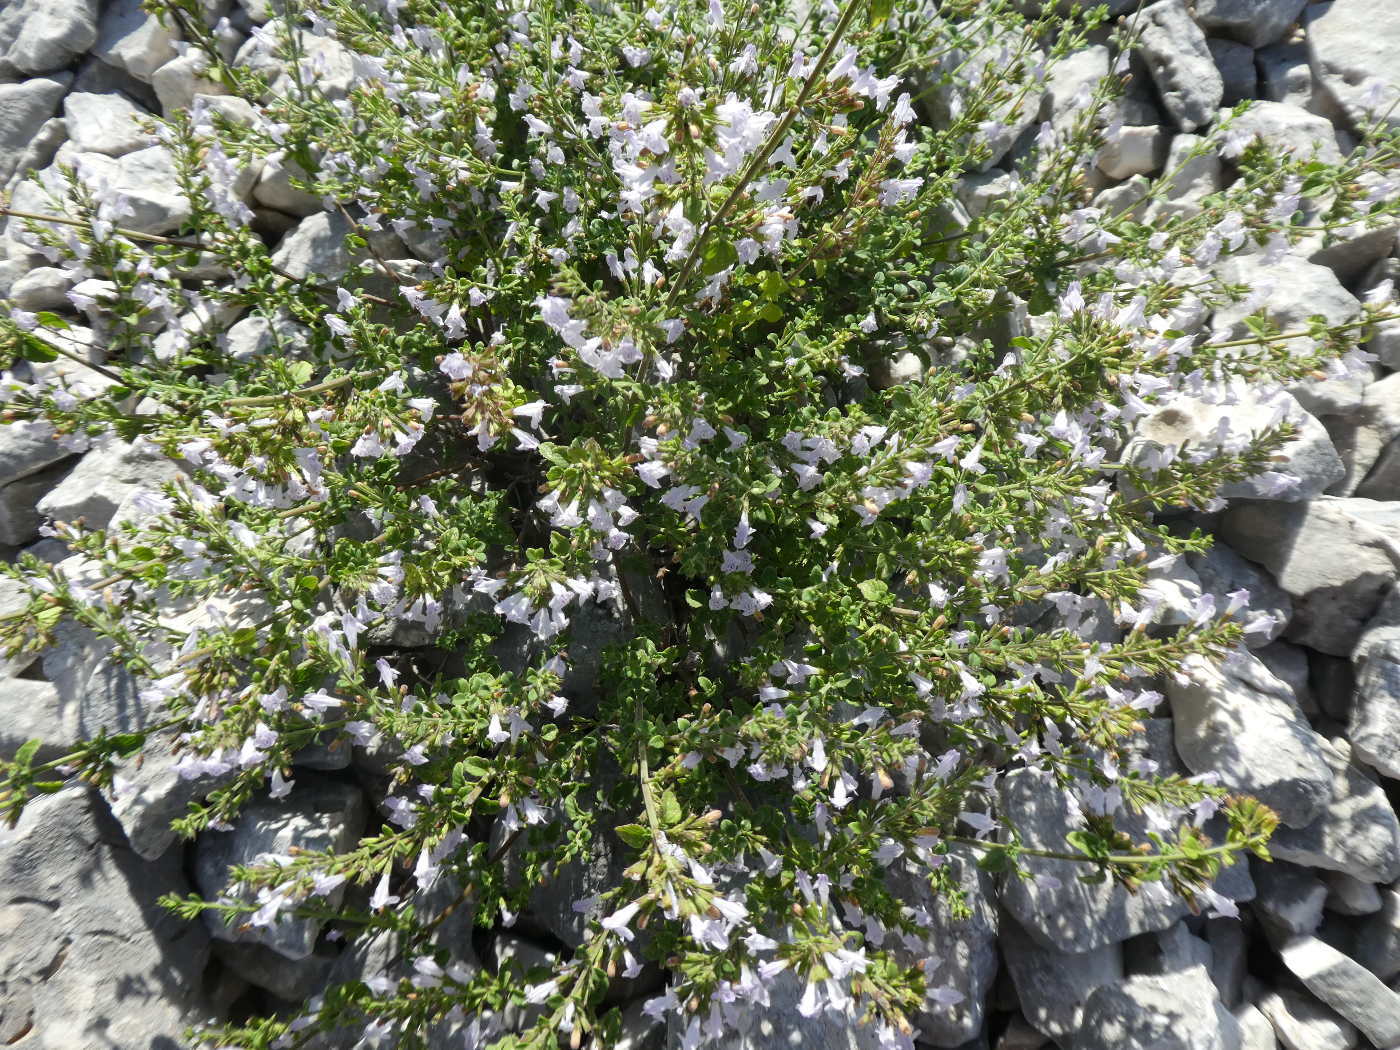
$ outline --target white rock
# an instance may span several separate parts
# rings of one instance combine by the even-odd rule
[[[1302,935],[1283,945],[1280,955],[1286,967],[1316,996],[1353,1024],[1377,1046],[1390,1047],[1400,1043],[1400,996],[1388,989],[1381,980],[1358,963],[1317,937]]]
[[[227,94],[226,90],[220,82],[205,75],[210,69],[209,59],[202,52],[192,49],[184,55],[174,58],[163,64],[151,75],[150,82],[158,98],[164,115],[172,115],[176,110],[189,107],[197,94],[210,95]]]
[[[50,436],[51,431],[46,425],[21,421],[8,424],[0,424],[0,486],[7,485],[20,478],[27,477],[66,458],[71,454]]]
[[[141,861],[120,844],[120,837],[87,790],[70,787],[55,795],[39,797],[29,805],[16,828],[0,830],[0,1042],[34,1048],[149,1048],[185,1046],[184,1028],[205,1019],[207,1007],[201,996],[201,977],[208,955],[208,938],[199,924],[187,922],[156,904],[160,894],[186,895],[188,888],[175,855],[156,865]],[[27,1028],[30,1037],[15,1043]]]
[[[1079,1029],[1085,1002],[1097,987],[1118,983],[1124,975],[1121,943],[1114,942],[1080,953],[1062,952],[1039,944],[1010,919],[1004,918],[1000,928],[1000,940],[1007,968],[1026,1019],[1038,1032],[1063,1044]]]
[[[1264,570],[1241,557],[1223,543],[1217,542],[1203,555],[1189,555],[1188,560],[1200,581],[1202,589],[1215,597],[1218,608],[1223,608],[1229,601],[1229,595],[1240,590],[1249,591],[1249,612],[1268,617],[1272,625],[1266,630],[1247,632],[1245,640],[1250,649],[1259,649],[1275,641],[1288,625],[1293,611],[1291,599]]]
[[[181,465],[167,458],[159,449],[143,442],[139,446],[111,437],[94,446],[64,480],[40,501],[38,511],[55,520],[73,522],[81,518],[89,529],[107,528],[118,511],[129,498],[141,491],[159,492],[162,484],[182,474]]]
[[[70,271],[56,267],[43,266],[31,269],[13,283],[10,292],[10,297],[16,306],[31,311],[50,310],[65,310],[70,306],[66,293],[72,285],[72,277]]]
[[[1223,185],[1221,160],[1215,150],[1207,149],[1198,155],[1192,156],[1196,149],[1207,141],[1201,136],[1181,132],[1172,138],[1163,168],[1163,178],[1169,179],[1169,186],[1149,207],[1149,215],[1154,219],[1198,214],[1202,209],[1202,201],[1209,195],[1220,191]]]
[[[1315,820],[1332,797],[1332,774],[1322,751],[1323,740],[1309,727],[1290,689],[1251,654],[1242,653],[1222,667],[1204,663],[1194,664],[1167,679],[1166,691],[1172,707],[1176,750],[1187,767],[1194,773],[1214,772],[1230,788],[1255,796],[1276,811],[1283,823],[1301,828]]]
[[[1246,112],[1233,120],[1230,128],[1233,133],[1261,141],[1273,152],[1286,153],[1302,158],[1313,156],[1326,163],[1340,163],[1341,157],[1333,125],[1325,118],[1288,103],[1255,100]]]
[[[1310,5],[1306,13],[1307,42],[1313,75],[1323,91],[1339,105],[1356,129],[1383,114],[1392,128],[1400,123],[1400,116],[1393,107],[1400,94],[1400,66],[1394,59],[1400,52],[1400,6],[1386,3],[1379,4],[1366,0],[1334,0],[1330,3]],[[1372,88],[1380,89],[1377,105],[1367,106]]]
[[[1135,975],[1120,983],[1101,987],[1092,993],[1085,1005],[1083,1021],[1074,1041],[1075,1050],[1238,1050],[1240,1035],[1238,1022],[1217,996],[1205,966],[1197,965],[1154,976]]]
[[[164,146],[154,146],[126,154],[116,161],[115,178],[116,189],[127,197],[134,214],[123,220],[123,225],[146,233],[168,233],[174,231],[191,216],[190,202],[179,192],[172,155]],[[98,154],[84,154],[86,158]]]
[[[1282,42],[1258,50],[1255,56],[1259,76],[1258,93],[1260,99],[1290,105],[1301,110],[1309,109],[1313,93],[1312,73],[1309,66],[1307,43]]]
[[[18,170],[24,150],[39,133],[44,124],[58,112],[60,104],[72,78],[71,74],[65,73],[49,77],[37,77],[18,83],[0,83],[0,185],[4,184]]]
[[[1304,829],[1279,826],[1268,847],[1274,856],[1304,866],[1345,872],[1365,882],[1387,883],[1400,876],[1400,825],[1383,789],[1349,761],[1349,756],[1337,746],[1324,743],[1324,753],[1334,771],[1333,798],[1318,819]]]
[[[1216,430],[1226,419],[1233,434],[1256,436],[1286,421],[1293,421],[1299,432],[1278,450],[1279,462],[1257,476],[1225,485],[1219,492],[1223,498],[1306,500],[1319,495],[1344,476],[1345,468],[1325,428],[1289,394],[1279,390],[1266,397],[1254,388],[1241,391],[1236,402],[1215,404],[1185,395],[1160,402],[1138,422],[1125,457],[1144,466],[1165,449],[1174,457],[1185,446],[1214,447]]]
[[[141,127],[150,116],[120,94],[101,95],[74,91],[64,99],[64,113],[68,135],[76,150],[118,156],[145,148],[153,143],[153,136]]]
[[[143,10],[140,0],[110,0],[99,22],[97,41],[91,52],[101,60],[125,71],[138,80],[149,83],[156,69],[176,57],[175,36],[169,29],[162,25],[156,16]]]
[[[1348,729],[1348,738],[1358,758],[1391,779],[1400,778],[1400,593],[1392,590],[1360,636],[1353,654],[1356,682]]]
[[[364,798],[356,787],[299,773],[289,796],[281,801],[265,800],[245,804],[234,830],[227,832],[204,831],[196,840],[194,875],[199,890],[209,900],[226,893],[230,884],[229,868],[234,865],[249,865],[270,854],[283,855],[292,849],[345,851],[356,842],[365,822]],[[285,917],[271,927],[229,927],[210,913],[205,913],[205,924],[211,935],[219,939],[263,944],[290,959],[303,959],[311,954],[321,926],[321,920]],[[327,908],[337,907],[344,891],[340,886],[325,897]]]
[[[1241,1040],[1239,1050],[1277,1050],[1278,1042],[1272,1025],[1267,1017],[1255,1006],[1247,1003],[1235,1010],[1234,1015],[1240,1027]]]
[[[1304,503],[1240,503],[1231,507],[1221,519],[1219,534],[1235,551],[1267,568],[1294,603],[1294,615],[1285,636],[1291,640],[1334,656],[1348,656],[1363,625],[1372,617],[1394,581],[1400,556],[1396,545],[1400,532],[1376,516],[1386,505],[1367,500],[1323,497]]]
[[[1148,175],[1161,169],[1166,159],[1170,137],[1162,128],[1155,126],[1130,126],[1122,128],[1114,140],[1105,144],[1096,154],[1095,162],[1099,169],[1112,179],[1125,179],[1135,175]]]
[[[67,67],[76,56],[91,48],[97,37],[97,0],[13,0],[0,10],[0,73],[16,70],[30,74],[43,73]]]
[[[1192,19],[1183,0],[1162,0],[1143,9],[1139,18],[1141,51],[1167,111],[1181,131],[1193,131],[1213,120],[1223,98],[1223,82],[1200,28]]]
[[[35,505],[56,483],[65,467],[61,464],[13,482],[0,489],[0,544],[19,546],[29,543],[38,538],[38,530],[44,518]]]
[[[253,190],[253,198],[264,205],[292,215],[306,217],[322,211],[321,199],[291,186],[291,178],[306,179],[306,173],[296,162],[287,157],[283,151],[276,151],[266,158],[262,172]]]
[[[345,244],[345,238],[352,232],[349,223],[340,214],[318,213],[303,220],[298,226],[285,236],[272,257],[272,262],[278,267],[299,278],[315,274],[333,281],[344,275],[354,262],[354,257]]]
[[[1280,39],[1297,18],[1307,0],[1196,0],[1195,13],[1197,21],[1207,31],[1231,37],[1255,48],[1263,47]]]
[[[1257,1002],[1258,1009],[1269,1020],[1282,1046],[1287,1050],[1349,1050],[1358,1043],[1358,1033],[1352,1025],[1329,1008],[1307,995],[1283,986],[1260,996]]]

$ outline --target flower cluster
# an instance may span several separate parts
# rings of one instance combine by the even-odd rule
[[[1150,880],[1228,910],[1209,883],[1243,849],[1263,850],[1272,817],[1256,805],[1134,759],[1131,747],[1163,677],[1194,659],[1222,657],[1256,624],[1239,592],[1167,619],[1154,574],[1209,542],[1189,518],[1230,482],[1292,483],[1270,460],[1289,434],[1286,418],[1182,448],[1136,436],[1144,417],[1186,399],[1227,406],[1244,387],[1308,376],[1329,358],[1356,362],[1363,324],[1271,331],[1245,300],[1250,336],[1213,343],[1201,324],[1208,309],[1246,297],[1212,268],[1219,258],[1296,241],[1307,201],[1348,202],[1347,221],[1378,222],[1387,206],[1355,188],[1396,162],[1396,141],[1378,129],[1339,165],[1269,158],[1222,123],[1199,147],[1234,159],[1236,181],[1152,227],[1092,204],[1086,173],[1111,126],[1132,39],[1114,30],[1122,62],[1061,121],[1037,126],[1034,103],[1056,63],[1103,26],[1103,12],[1025,14],[1016,2],[757,4],[304,0],[257,28],[254,61],[230,62],[192,0],[161,0],[241,108],[204,101],[162,133],[188,198],[189,218],[168,236],[130,229],[120,192],[82,170],[50,189],[57,222],[31,221],[24,236],[56,263],[82,272],[66,316],[11,310],[0,326],[7,422],[79,450],[110,435],[158,446],[177,469],[109,529],[58,526],[71,558],[13,566],[31,601],[2,627],[10,645],[40,648],[68,621],[103,639],[168,719],[150,732],[85,744],[63,767],[106,785],[141,745],[168,742],[198,794],[176,826],[187,837],[232,824],[249,798],[293,796],[306,748],[350,751],[382,788],[374,825],[355,846],[274,857],[239,872],[241,895],[171,902],[259,927],[334,911],[336,936],[395,935],[376,967],[286,1013],[203,1032],[210,1046],[257,1048],[348,1045],[376,1033],[415,1047],[433,1031],[510,1047],[607,1045],[619,1022],[608,981],[649,979],[646,1009],[699,1047],[793,979],[801,1014],[865,1018],[888,1047],[911,1047],[921,1010],[957,999],[910,962],[960,859],[1011,872],[1031,850],[997,807],[1003,777],[1025,770],[1093,817],[1072,855],[1131,886]],[[439,934],[444,887],[484,925],[509,925],[562,884],[565,870],[611,873],[573,903],[583,931],[547,976],[478,967]],[[300,198],[323,204],[282,245],[238,191],[245,171],[276,163]],[[958,197],[959,177],[1005,155],[1016,173],[973,215]],[[12,814],[53,768],[29,754],[5,766]],[[1146,810],[1154,816],[1153,864],[1113,821]],[[890,882],[897,868],[920,889],[914,900]]]

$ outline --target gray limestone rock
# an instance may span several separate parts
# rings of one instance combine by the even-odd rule
[[[1258,50],[1254,55],[1259,75],[1258,89],[1260,98],[1267,101],[1287,104],[1301,110],[1310,108],[1313,92],[1312,74],[1308,61],[1308,51],[1306,43],[1281,42]]]
[[[1386,883],[1400,877],[1400,825],[1383,789],[1349,761],[1349,756],[1338,747],[1324,742],[1323,752],[1334,772],[1333,798],[1316,821],[1304,828],[1279,827],[1268,846],[1275,857],[1310,867],[1345,872],[1366,882]]]
[[[1378,4],[1365,0],[1334,0],[1328,3],[1311,5],[1306,12],[1307,43],[1310,63],[1316,83],[1341,109],[1355,128],[1388,112],[1387,122],[1393,127],[1400,123],[1400,116],[1393,107],[1400,94],[1400,67],[1394,59],[1400,51],[1400,8],[1392,4]]]
[[[0,74],[23,73],[32,75],[65,68],[77,56],[92,47],[97,37],[97,0],[14,0],[0,9]]]
[[[1230,130],[1234,134],[1262,141],[1269,151],[1287,153],[1300,157],[1314,156],[1323,162],[1336,163],[1341,159],[1334,128],[1330,121],[1291,103],[1255,100],[1246,112],[1233,120]]]
[[[1374,917],[1362,924],[1358,932],[1354,949],[1354,958],[1383,981],[1391,981],[1400,975],[1400,887],[1391,886],[1382,891],[1382,908]]]
[[[1195,18],[1207,31],[1231,37],[1253,48],[1262,47],[1279,41],[1298,17],[1307,0],[1195,0]]]
[[[150,116],[121,94],[96,94],[84,92],[72,92],[64,100],[64,114],[67,132],[74,147],[80,151],[119,156],[151,146],[153,139],[152,135],[143,130],[142,123]]]
[[[1130,126],[1122,128],[1116,136],[1100,148],[1095,158],[1096,167],[1112,179],[1126,179],[1134,175],[1149,175],[1161,169],[1167,159],[1170,137],[1168,132],[1157,126]]]
[[[1141,31],[1141,51],[1165,108],[1180,130],[1191,132],[1213,120],[1223,97],[1223,82],[1200,27],[1192,19],[1183,0],[1162,0],[1143,9],[1140,17]]]
[[[176,56],[175,37],[171,30],[160,23],[156,16],[143,10],[140,0],[112,0],[107,5],[99,22],[97,40],[91,52],[104,62],[123,70],[140,81],[149,83],[155,71]]]
[[[1395,580],[1400,556],[1400,532],[1375,523],[1373,511],[1386,507],[1371,500],[1322,498],[1302,503],[1237,503],[1220,520],[1219,534],[1235,551],[1268,569],[1294,602],[1294,614],[1285,636],[1291,640],[1332,655],[1349,656],[1363,625],[1372,617]]]
[[[1251,47],[1238,41],[1211,36],[1207,41],[1210,52],[1222,79],[1223,87],[1222,105],[1230,108],[1242,100],[1256,97],[1258,89],[1255,53]]]
[[[1221,666],[1194,664],[1168,679],[1166,691],[1172,707],[1176,750],[1192,773],[1215,772],[1229,788],[1257,797],[1276,811],[1284,825],[1305,827],[1319,816],[1332,794],[1332,774],[1322,751],[1323,740],[1307,723],[1291,690],[1251,654],[1241,653]]]
[[[1239,1023],[1219,999],[1205,966],[1196,964],[1158,975],[1141,975],[1095,989],[1085,1004],[1083,1020],[1074,1040],[1075,1050],[1238,1050],[1240,1040]]]
[[[334,280],[344,275],[353,265],[355,258],[345,244],[345,238],[353,231],[349,223],[340,213],[317,213],[306,218],[284,237],[272,257],[273,264],[296,277],[305,277],[313,273],[325,278]]]
[[[1124,976],[1122,945],[1115,941],[1081,953],[1062,952],[1042,945],[1021,929],[1015,921],[1004,915],[1000,928],[1000,939],[1008,973],[1014,986],[1025,1018],[1039,1033],[1063,1043],[1079,1029],[1085,1001],[1098,987],[1118,983]]]
[[[70,474],[38,503],[40,513],[56,520],[72,522],[82,518],[89,529],[106,528],[126,501],[140,491],[159,492],[162,484],[183,474],[181,464],[166,457],[162,451],[147,443],[134,444],[111,438],[99,443],[82,458]]]
[[[1256,888],[1256,896],[1250,907],[1255,914],[1266,921],[1276,930],[1287,935],[1310,934],[1316,931],[1322,921],[1324,905],[1327,895],[1327,886],[1309,870],[1284,861],[1265,862],[1253,857],[1250,862]]]
[[[1329,1008],[1306,994],[1282,986],[1260,996],[1256,1004],[1259,1011],[1268,1019],[1281,1045],[1287,1050],[1349,1050],[1357,1044],[1359,1034],[1352,1025]]]
[[[26,148],[39,134],[45,123],[57,113],[71,79],[71,74],[64,73],[52,76],[33,78],[22,82],[0,84],[0,185],[4,184],[19,168],[19,164]]]
[[[47,1048],[138,1048],[146,1050],[184,1046],[184,1027],[206,1017],[200,977],[208,955],[208,938],[200,924],[182,920],[156,903],[164,892],[183,896],[188,890],[176,856],[154,865],[141,861],[120,843],[120,835],[93,796],[77,787],[31,801],[15,829],[0,829],[0,1043]],[[16,1043],[27,1029],[30,1038]]]
[[[1203,591],[1214,595],[1219,609],[1228,603],[1230,594],[1245,589],[1249,594],[1249,611],[1270,617],[1272,625],[1267,631],[1251,632],[1246,635],[1246,643],[1252,648],[1262,647],[1275,640],[1286,628],[1293,614],[1292,601],[1286,592],[1275,582],[1267,571],[1241,557],[1222,542],[1217,542],[1203,555],[1188,555],[1188,562],[1196,573]]]
[[[977,867],[973,851],[955,848],[949,852],[947,863],[954,866],[957,880],[971,913],[965,920],[952,917],[945,895],[932,891],[927,878],[911,868],[916,863],[897,864],[887,873],[891,891],[930,930],[927,937],[906,937],[894,950],[903,963],[920,967],[931,989],[951,989],[962,997],[957,1003],[943,1003],[931,997],[914,1020],[921,1033],[921,1040],[942,1047],[956,1046],[976,1036],[984,1026],[986,997],[998,969],[997,944],[998,918],[992,877]]]
[[[1352,659],[1356,674],[1356,688],[1350,714],[1348,738],[1357,757],[1390,778],[1400,778],[1400,596],[1393,589],[1357,641]]]
[[[1189,910],[1186,903],[1159,884],[1145,884],[1136,894],[1110,881],[1094,883],[1081,882],[1082,865],[1072,861],[1030,857],[1022,859],[1032,878],[1006,878],[1001,887],[1002,904],[1037,943],[1066,952],[1082,952],[1132,936],[1169,927]],[[1023,844],[1033,848],[1062,849],[1066,835],[1081,824],[1062,788],[1025,770],[1016,770],[1003,779],[1000,791],[1003,818],[1021,831]],[[1238,864],[1222,873],[1214,888],[1226,896],[1241,900],[1252,895],[1253,887],[1246,873]]]
[[[1360,964],[1317,937],[1302,935],[1291,940],[1280,949],[1280,956],[1286,967],[1318,998],[1355,1026],[1378,1047],[1390,1047],[1400,1044],[1400,996],[1393,992],[1376,976]]]
[[[231,890],[229,868],[235,865],[251,865],[269,857],[286,855],[291,848],[344,851],[354,845],[364,826],[366,814],[363,794],[353,786],[300,773],[289,796],[281,800],[266,799],[245,805],[232,832],[204,831],[195,842],[194,876],[198,890],[208,899],[244,899],[237,890]],[[272,926],[255,927],[247,924],[228,926],[211,912],[203,915],[211,936],[219,939],[261,944],[291,959],[304,959],[312,953],[321,925],[320,919],[282,917]],[[325,897],[327,907],[336,907],[345,887],[338,887]]]

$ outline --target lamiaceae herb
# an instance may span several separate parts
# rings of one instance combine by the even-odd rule
[[[1292,430],[1219,427],[1208,441],[1168,445],[1137,432],[1143,417],[1185,399],[1214,403],[1365,360],[1356,343],[1380,312],[1279,332],[1215,263],[1389,220],[1398,141],[1381,116],[1341,163],[1267,151],[1228,114],[1179,165],[1117,208],[1090,207],[1092,159],[1115,134],[1136,25],[1103,12],[1001,2],[585,3],[574,0],[306,0],[274,5],[234,63],[196,0],[155,3],[207,59],[205,93],[158,130],[174,181],[167,205],[135,204],[99,169],[28,188],[44,206],[14,209],[34,250],[85,272],[67,316],[10,310],[0,325],[7,423],[74,450],[114,438],[158,449],[176,467],[102,529],[58,522],[70,558],[4,567],[28,597],[2,628],[11,649],[35,650],[73,636],[100,647],[162,720],[44,762],[28,747],[2,767],[7,816],[71,776],[111,788],[140,753],[163,749],[192,787],[180,835],[230,826],[248,803],[293,794],[309,755],[355,757],[378,808],[358,841],[238,866],[226,894],[167,903],[258,930],[310,918],[349,941],[339,979],[302,1007],[200,1033],[219,1048],[342,1047],[376,1035],[396,1046],[608,1047],[620,1028],[615,982],[648,982],[646,1009],[695,1047],[723,1035],[729,1011],[789,982],[804,1016],[856,1016],[882,1046],[909,1046],[924,1016],[957,998],[901,947],[939,897],[957,911],[972,864],[1014,880],[1026,855],[1076,859],[1088,878],[1162,884],[1201,907],[1231,908],[1212,881],[1245,851],[1264,856],[1275,816],[1257,802],[1146,762],[1138,743],[1164,677],[1228,654],[1257,623],[1244,595],[1204,596],[1170,618],[1153,583],[1176,556],[1208,547],[1195,517],[1230,482],[1296,483],[1273,460]],[[546,896],[568,897],[578,921],[548,966],[476,962],[471,927],[513,923]],[[1058,849],[1031,848],[997,802],[1011,772],[1076,799],[1087,819]],[[1062,58],[1092,39],[1112,44],[1113,71],[1041,124],[1038,100]],[[1167,192],[1187,164],[1224,154],[1233,180],[1184,204]],[[254,179],[302,221],[286,234],[246,203]],[[1239,335],[1211,342],[1201,323],[1210,306],[1243,302]],[[1001,160],[1012,171],[970,198],[966,176]]]

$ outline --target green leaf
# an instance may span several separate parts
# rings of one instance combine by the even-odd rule
[[[28,740],[18,748],[13,759],[14,766],[27,771],[32,763],[34,757],[44,742],[40,739],[34,738]]]
[[[20,341],[19,350],[19,356],[25,360],[36,363],[44,363],[56,360],[59,355],[56,350],[40,339],[30,334],[26,333]]]
[[[683,819],[683,811],[673,792],[667,789],[662,794],[659,801],[660,807],[660,816],[663,823],[668,826],[676,825]]]
[[[862,581],[857,585],[857,589],[868,601],[878,603],[886,601],[889,597],[889,588],[882,580],[871,579]]]
[[[140,749],[145,742],[146,734],[137,732],[129,732],[114,735],[108,738],[114,752],[122,757],[128,757]]]
[[[636,823],[619,826],[615,830],[616,834],[627,845],[640,849],[650,846],[652,841],[650,833],[646,827]]]
[[[58,330],[69,330],[71,326],[68,321],[59,315],[49,311],[41,311],[36,314],[37,322],[47,328]]]

